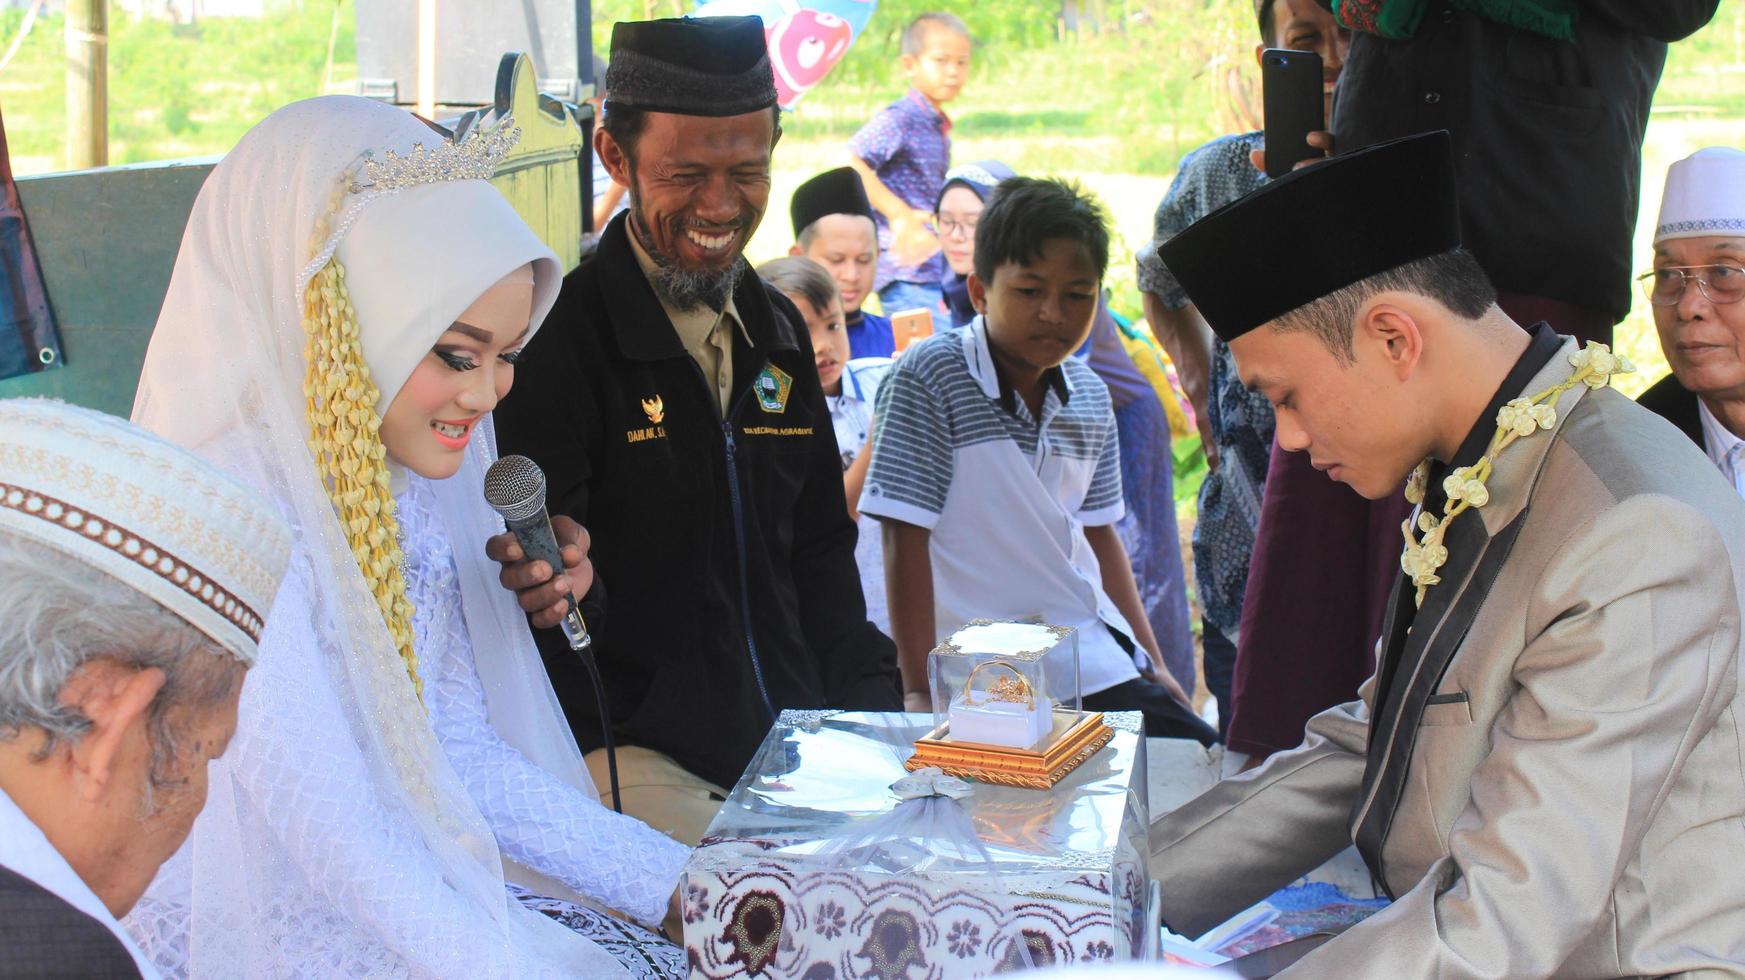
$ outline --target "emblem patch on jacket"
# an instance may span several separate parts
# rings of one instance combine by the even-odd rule
[[[664,406],[662,398],[658,394],[650,399],[642,399],[640,404],[649,422],[654,425],[662,424],[664,417]]]
[[[792,377],[774,365],[767,365],[754,380],[752,387],[761,409],[767,413],[783,413],[793,384]]]

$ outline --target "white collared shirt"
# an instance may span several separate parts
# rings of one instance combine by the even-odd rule
[[[1704,436],[1703,440],[1705,451],[1741,496],[1745,498],[1745,440],[1729,430],[1711,413],[1706,404],[1699,399],[1698,406]]]
[[[870,434],[878,387],[894,362],[890,357],[865,357],[852,359],[845,364],[841,379],[841,391],[837,396],[826,395],[844,471],[862,451]]]
[[[100,900],[77,874],[37,827],[4,792],[0,790],[0,864],[34,882],[99,923],[116,936],[136,964],[144,980],[158,980],[159,974],[151,962]]]
[[[1041,620],[1078,629],[1081,694],[1093,694],[1137,678],[1147,656],[1141,647],[1130,656],[1110,632],[1111,627],[1131,639],[1136,634],[1103,590],[1100,569],[1083,527],[1114,524],[1124,513],[1115,422],[1107,388],[1088,366],[1069,357],[1045,393],[1040,420],[1032,416],[1022,399],[1003,394],[986,340],[984,321],[979,316],[962,330],[935,336],[908,350],[881,385],[872,459],[860,503],[862,513],[929,528],[937,637],[945,637],[975,618]]]
[[[844,472],[865,449],[871,431],[878,386],[889,371],[893,361],[887,357],[867,357],[848,360],[841,377],[841,392],[836,396],[826,396]],[[868,619],[888,635],[890,631],[882,545],[882,531],[876,524],[862,521],[854,555],[860,574]]]

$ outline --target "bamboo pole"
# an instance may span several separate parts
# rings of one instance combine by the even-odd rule
[[[107,128],[107,33],[106,0],[68,0],[66,7],[65,37],[66,59],[66,120],[69,170],[105,166],[108,161]]]

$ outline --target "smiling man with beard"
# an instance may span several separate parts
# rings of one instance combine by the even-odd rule
[[[614,27],[605,112],[594,146],[613,179],[629,187],[631,207],[606,227],[596,253],[567,277],[549,322],[518,363],[516,386],[496,412],[503,451],[529,455],[548,474],[549,501],[570,566],[554,579],[543,563],[524,563],[505,535],[490,545],[537,627],[554,687],[603,790],[605,767],[593,690],[582,666],[555,630],[562,592],[585,593],[618,750],[624,809],[686,843],[696,843],[778,712],[785,708],[895,708],[900,705],[894,647],[867,619],[854,557],[856,533],[845,503],[838,451],[803,318],[788,299],[753,275],[741,254],[767,207],[779,113],[760,20],[727,17],[620,23]]]

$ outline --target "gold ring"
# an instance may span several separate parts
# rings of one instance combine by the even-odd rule
[[[1002,660],[988,660],[975,665],[965,682],[965,702],[970,703],[968,695],[975,692],[974,685],[977,675],[985,669],[1003,668],[1013,676],[999,678],[986,692],[990,700],[1015,703],[1022,703],[1031,708],[1035,705],[1034,692],[1029,679],[1010,663]]]

